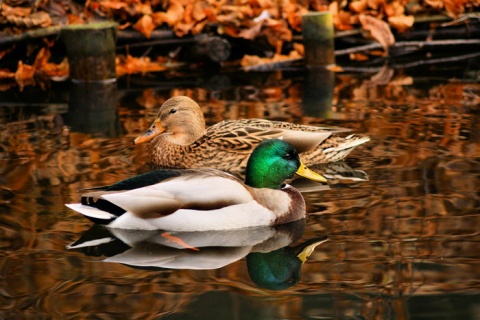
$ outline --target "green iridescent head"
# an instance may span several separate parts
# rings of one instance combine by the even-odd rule
[[[319,182],[327,182],[324,177],[310,170],[301,162],[298,154],[294,147],[285,141],[277,139],[271,139],[262,142],[254,149],[248,161],[246,169],[246,177],[245,181],[247,185],[257,188],[264,188],[279,189],[286,180],[292,178],[295,173],[303,177]]]

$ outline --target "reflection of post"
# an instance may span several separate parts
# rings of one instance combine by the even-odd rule
[[[308,68],[306,71],[307,73],[304,78],[303,91],[303,115],[308,116],[326,118],[331,118],[331,111],[335,81],[335,72],[323,68]]]
[[[69,63],[70,73],[70,79],[80,81],[92,81],[116,79],[115,50],[115,44],[117,28],[117,24],[113,22],[102,22],[82,25],[71,25],[61,29],[61,37],[66,46]]]
[[[314,12],[302,16],[302,27],[303,39],[305,50],[305,61],[307,66],[321,66],[323,67],[335,64],[334,45],[334,28],[332,16],[330,12]]]
[[[117,108],[117,84],[115,80],[108,82],[71,82],[69,96],[69,111],[66,115],[66,124],[72,127],[72,131],[87,133],[99,134],[103,136],[113,137],[119,134],[119,130]]]

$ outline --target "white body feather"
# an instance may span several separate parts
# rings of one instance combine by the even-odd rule
[[[285,208],[289,208],[291,201],[289,194],[280,190],[264,189],[252,189],[247,187],[239,180],[228,175],[219,176],[211,173],[201,174],[187,174],[177,177],[164,180],[159,183],[144,187],[126,191],[110,192],[104,193],[100,197],[124,209],[125,213],[116,218],[107,225],[112,228],[149,230],[194,231],[223,230],[273,225],[278,216],[288,213]],[[67,204],[68,207],[86,216],[104,220],[110,220],[116,216],[112,214],[83,204]]]

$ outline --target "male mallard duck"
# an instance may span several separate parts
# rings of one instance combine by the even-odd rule
[[[243,172],[249,155],[260,142],[269,139],[282,139],[290,143],[301,153],[300,157],[303,162],[308,165],[338,161],[344,158],[357,146],[370,140],[370,137],[359,137],[352,135],[343,138],[331,133],[345,131],[337,128],[330,129],[261,119],[252,119],[223,121],[206,129],[204,115],[199,105],[189,97],[183,96],[177,96],[169,99],[161,106],[157,117],[149,129],[135,139],[134,143],[138,144],[151,140],[150,147],[151,161],[156,165],[172,168],[189,168],[208,167],[230,172]]]
[[[295,148],[283,140],[271,139],[261,143],[254,149],[247,163],[245,183],[229,174],[215,169],[188,169],[182,170],[168,169],[154,171],[118,182],[102,191],[96,191],[82,196],[81,204],[67,204],[68,207],[84,215],[95,223],[101,223],[113,228],[153,230],[158,229],[173,231],[198,231],[231,229],[282,224],[304,218],[306,209],[304,200],[299,191],[284,182],[296,173],[311,180],[326,182],[325,178],[307,168],[300,160]]]

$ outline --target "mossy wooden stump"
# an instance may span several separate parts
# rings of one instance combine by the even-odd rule
[[[80,25],[71,25],[62,29],[61,33],[61,37],[66,47],[70,71],[70,78],[74,81],[83,81],[87,82],[104,81],[114,81],[116,78],[115,47],[117,28],[117,23],[113,22],[96,23]]]
[[[302,25],[303,39],[305,50],[305,62],[308,67],[323,67],[330,66],[335,64],[334,41],[334,28],[332,16],[330,12],[312,12],[314,13],[309,13],[302,16]]]

